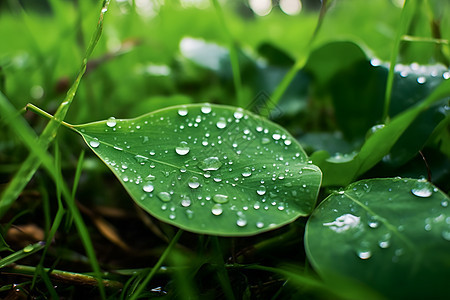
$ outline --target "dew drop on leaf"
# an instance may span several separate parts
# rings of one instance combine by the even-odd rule
[[[247,225],[247,220],[241,217],[239,218],[238,219],[236,223],[239,227],[243,227]]]
[[[201,107],[201,112],[205,114],[209,114],[211,111],[212,110],[210,105],[206,105]]]
[[[194,215],[194,212],[192,210],[188,209],[185,211],[185,212],[188,219],[192,219]]]
[[[222,205],[220,204],[215,204],[214,206],[213,204],[212,211],[211,209],[212,214],[218,216],[222,214],[223,212]]]
[[[218,158],[219,157],[207,157],[201,162],[197,165],[198,167],[199,168],[204,171],[215,171],[219,169],[222,165],[222,164]]]
[[[428,182],[424,180],[423,180],[416,182],[416,185],[411,191],[412,194],[418,197],[426,198],[431,196],[433,192],[433,191]]]
[[[252,175],[250,167],[246,167],[245,166],[244,171],[242,174],[243,177],[248,177]]]
[[[100,145],[99,141],[95,140],[91,140],[89,143],[89,144],[92,148],[96,148]]]
[[[151,181],[155,179],[155,178],[156,177],[151,174],[150,174],[145,178],[147,181]]]
[[[426,83],[426,77],[422,76],[421,76],[417,78],[417,82],[420,84],[422,84]]]
[[[191,204],[191,199],[188,197],[184,197],[181,202],[181,205],[184,207],[189,207]]]
[[[257,192],[257,194],[262,196],[263,195],[266,193],[266,189],[265,186],[262,185],[260,186],[259,187],[256,192]]]
[[[277,133],[276,133],[272,135],[272,138],[275,140],[279,140],[281,137],[281,135]]]
[[[140,155],[136,155],[135,158],[135,160],[139,163],[143,165],[144,164],[148,161],[148,158],[144,156]]]
[[[188,112],[187,108],[183,107],[182,109],[181,107],[178,111],[178,114],[181,116],[185,116],[189,113]]]
[[[143,191],[146,192],[152,192],[154,190],[154,186],[152,184],[148,184],[143,186]]]
[[[241,109],[235,112],[234,113],[234,117],[237,119],[241,119],[243,117],[243,113]]]
[[[171,195],[167,192],[159,192],[157,195],[160,200],[164,202],[169,202],[171,199]]]
[[[179,146],[175,148],[175,150],[178,155],[183,155],[181,156],[188,154],[190,150],[190,148],[187,143],[188,142],[183,141],[181,142],[180,142]]]
[[[221,129],[225,128],[227,124],[225,118],[221,117],[217,122],[216,124],[217,128]]]
[[[198,177],[194,176],[192,176],[189,181],[188,184],[189,187],[193,189],[195,189],[199,187],[200,186],[199,179]]]
[[[364,251],[358,251],[357,254],[360,259],[369,259],[372,255],[371,251],[366,250]]]
[[[228,200],[228,196],[220,194],[217,194],[213,196],[213,201],[220,204],[226,203],[230,200]]]
[[[262,144],[266,144],[270,143],[270,139],[266,137],[264,137],[261,139],[261,142]]]
[[[31,245],[29,245],[24,248],[23,247],[23,252],[30,252],[34,249],[33,245],[29,244]]]
[[[110,117],[107,121],[106,124],[107,126],[112,128],[115,127],[117,123],[115,118],[114,117]]]

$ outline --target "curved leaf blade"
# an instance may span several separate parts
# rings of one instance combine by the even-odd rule
[[[448,205],[450,198],[426,181],[411,179],[372,179],[357,182],[349,186],[343,191],[332,194],[320,204],[308,221],[305,236],[305,244],[308,256],[315,269],[326,279],[330,279],[337,275],[356,279],[379,291],[390,298],[414,299],[441,297],[448,294],[448,278],[450,278],[450,217]]]
[[[302,216],[310,214],[315,204],[321,181],[321,170],[309,162],[304,151],[292,136],[279,126],[265,119],[239,108],[205,104],[173,107],[157,111],[134,119],[122,120],[111,119],[93,123],[74,126],[94,152],[100,157],[119,179],[136,203],[160,220],[192,232],[228,236],[250,235],[280,227]]]

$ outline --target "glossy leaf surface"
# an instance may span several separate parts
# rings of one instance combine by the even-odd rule
[[[279,126],[256,115],[238,108],[205,104],[174,107],[157,111],[134,119],[124,120],[113,119],[82,125],[74,126],[94,152],[103,160],[119,179],[136,203],[160,220],[193,232],[229,236],[251,235],[284,225],[299,217],[310,214],[315,204],[321,180],[321,173],[318,167],[309,163],[306,154],[292,136]]]
[[[450,278],[450,228],[449,197],[424,180],[394,178],[396,179],[375,179],[356,182],[343,191],[332,194],[319,205],[307,223],[305,241],[308,257],[315,268],[326,280],[338,275],[356,279],[376,289],[383,294],[391,298],[413,299],[430,298],[448,295],[448,278]]]

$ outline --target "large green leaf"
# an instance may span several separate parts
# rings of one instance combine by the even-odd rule
[[[305,243],[308,256],[315,269],[326,279],[330,279],[337,275],[356,279],[376,289],[392,299],[421,299],[448,296],[448,280],[450,276],[450,228],[449,197],[425,180],[405,179],[397,178],[393,179],[376,179],[360,181],[349,186],[343,191],[332,194],[319,205],[308,221],[305,236]]]
[[[299,217],[310,214],[315,204],[321,181],[321,172],[318,167],[309,163],[305,152],[292,136],[279,126],[265,119],[239,108],[205,104],[172,107],[127,120],[112,119],[88,124],[74,126],[94,152],[103,160],[119,179],[136,203],[160,220],[193,232],[229,236],[251,235],[284,225]]]

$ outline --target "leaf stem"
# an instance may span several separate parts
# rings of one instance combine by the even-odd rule
[[[84,285],[95,286],[99,286],[96,277],[90,275],[59,270],[53,270],[49,268],[44,268],[43,271],[49,274],[50,278],[56,279],[67,283]],[[13,265],[2,269],[2,274],[20,274],[28,276],[32,276],[36,273],[37,269],[36,267],[27,266],[23,265]],[[102,280],[104,286],[107,288],[116,289],[121,289],[123,285],[121,282],[116,281],[107,279]]]
[[[24,111],[31,111],[41,116],[50,120],[56,119],[55,118],[55,117],[49,113],[31,103],[28,103],[23,110]],[[65,127],[73,130],[73,125],[63,121],[55,120],[58,121],[59,121],[61,125],[65,126]]]

